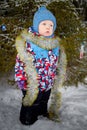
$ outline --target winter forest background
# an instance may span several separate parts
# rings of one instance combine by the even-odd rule
[[[61,113],[63,120],[63,124],[58,126],[52,122],[47,120],[43,120],[42,122],[43,126],[38,129],[41,122],[37,123],[37,125],[32,127],[31,130],[35,129],[36,127],[36,130],[43,130],[44,123],[46,125],[44,129],[47,128],[47,130],[51,130],[52,128],[56,130],[74,130],[72,129],[79,130],[86,130],[87,126],[87,106],[83,106],[87,104],[87,92],[87,58],[87,1],[85,0],[14,0],[0,0],[0,107],[0,128],[1,130],[5,130],[10,129],[15,130],[27,130],[26,126],[22,128],[21,125],[14,126],[12,127],[15,123],[20,123],[16,121],[18,117],[18,116],[16,112],[17,107],[20,107],[19,103],[20,97],[20,93],[18,89],[16,92],[17,87],[14,80],[14,69],[16,53],[17,53],[15,47],[15,39],[18,34],[25,28],[27,28],[32,25],[32,21],[33,15],[37,8],[41,5],[46,5],[49,10],[51,10],[56,17],[57,19],[57,27],[56,32],[55,34],[61,38],[61,43],[65,49],[65,51],[67,58],[67,69],[66,80],[64,84],[66,90],[66,86],[68,88],[65,94],[65,90],[62,90],[63,97],[63,103],[67,103],[66,104],[62,104]],[[80,59],[80,52],[81,46],[84,41],[84,55],[82,59]],[[8,127],[5,127],[3,121],[7,123]],[[8,110],[8,114],[6,113],[3,118],[3,113],[4,113]],[[76,114],[79,118],[74,118]],[[9,113],[9,120],[7,119],[8,115]],[[76,107],[75,107],[70,104],[76,105]],[[15,120],[14,124],[12,121],[15,119]],[[69,124],[69,122],[70,121],[73,123]],[[83,86],[85,86],[85,89],[83,89]],[[82,111],[82,114],[78,113]],[[67,129],[67,126],[69,126],[69,129]],[[48,125],[45,123],[48,122]],[[76,128],[75,125],[75,121],[76,123]],[[4,110],[3,108],[5,108],[5,112]],[[72,99],[69,98],[72,97]],[[1,103],[4,102],[4,104]],[[10,105],[10,110],[9,108]],[[68,116],[66,115],[69,114]],[[12,116],[15,115],[14,117]]]

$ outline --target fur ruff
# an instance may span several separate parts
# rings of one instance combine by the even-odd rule
[[[51,90],[50,99],[49,97],[48,105],[48,109],[50,118],[56,121],[59,121],[59,116],[58,112],[61,105],[61,87],[63,87],[64,82],[66,79],[66,71],[67,61],[65,52],[63,47],[61,45],[60,48],[60,57],[58,65],[57,69],[58,67],[57,71],[56,80],[55,80],[53,88]]]
[[[42,36],[35,35],[34,33],[30,32],[29,32],[26,30],[24,30],[21,34],[21,36],[22,38],[32,42],[36,44],[38,46],[44,49],[49,50],[50,50],[59,46],[59,43],[60,39],[58,37],[54,38],[56,37],[52,38],[46,38]]]

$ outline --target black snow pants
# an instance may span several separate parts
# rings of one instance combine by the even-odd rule
[[[22,104],[20,112],[20,120],[22,124],[27,125],[31,125],[32,124],[37,120],[39,115],[48,116],[47,107],[48,100],[50,95],[51,90],[49,90],[45,92],[39,92],[37,99],[35,101],[32,106],[25,106]],[[26,95],[26,91],[23,91],[23,95],[25,96]]]

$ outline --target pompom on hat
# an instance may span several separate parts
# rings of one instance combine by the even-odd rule
[[[40,6],[34,15],[33,22],[33,30],[36,32],[38,32],[38,27],[40,23],[41,22],[45,20],[51,20],[54,24],[53,33],[55,31],[56,27],[56,19],[54,15],[44,6],[41,6],[41,8]]]

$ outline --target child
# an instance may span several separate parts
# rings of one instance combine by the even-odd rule
[[[33,19],[33,26],[28,29],[30,30],[24,30],[21,34],[21,35],[16,38],[16,47],[18,54],[16,59],[15,72],[15,80],[16,80],[19,87],[22,90],[23,94],[22,105],[20,113],[20,120],[22,124],[26,125],[30,125],[34,123],[38,118],[39,115],[48,116],[47,106],[49,97],[51,92],[51,89],[54,85],[54,81],[56,76],[57,64],[58,66],[59,52],[60,48],[59,47],[59,43],[58,38],[55,38],[54,36],[54,32],[56,29],[56,19],[54,15],[48,10],[47,11],[46,7],[42,6],[36,12]]]

